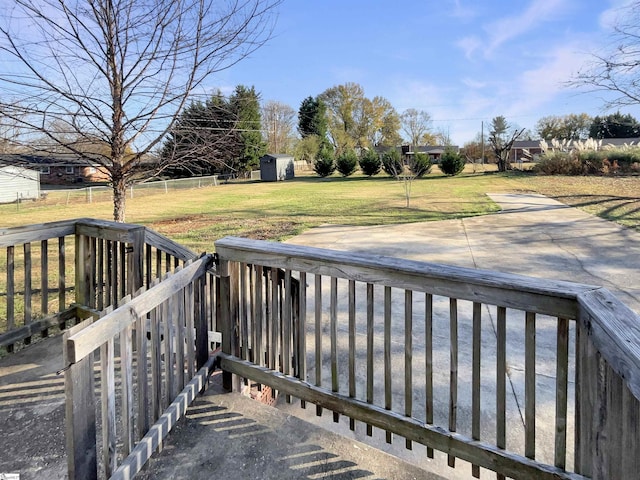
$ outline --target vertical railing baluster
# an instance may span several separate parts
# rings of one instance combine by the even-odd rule
[[[554,465],[559,468],[564,469],[566,465],[567,408],[568,373],[569,341],[569,320],[565,318],[558,318],[557,333],[556,381],[556,404],[555,427],[555,442]]]
[[[449,409],[449,431],[454,432],[457,430],[457,408],[458,386],[458,316],[457,299],[450,297],[450,386]],[[455,468],[455,456],[448,454],[448,465]]]
[[[384,289],[384,360],[385,406],[386,410],[392,410],[392,376],[391,353],[391,310],[392,292],[391,287],[385,286]],[[386,443],[392,443],[392,436],[391,432],[385,431]]]
[[[9,246],[7,249],[6,286],[7,294],[6,306],[7,310],[7,325],[6,332],[11,331],[15,326],[15,253],[14,246]],[[6,347],[8,352],[13,352],[14,348],[12,343]]]
[[[290,269],[286,269],[284,275],[284,303],[282,307],[282,321],[283,325],[282,332],[282,351],[283,373],[288,376],[291,374],[292,352],[291,346],[292,334],[292,296],[291,292],[292,286],[292,278]],[[289,404],[291,400],[290,395],[286,394],[285,401]]]
[[[257,365],[266,365],[266,361],[264,353],[264,336],[265,329],[263,297],[263,279],[264,271],[262,265],[257,265],[255,268],[255,272],[256,318],[256,328],[255,361]]]
[[[355,363],[356,341],[356,297],[355,280],[349,280],[348,287],[348,333],[349,351],[348,368],[349,384],[348,389],[350,398],[356,398],[356,374]],[[349,420],[351,431],[355,430],[355,420],[351,417]]]
[[[497,306],[497,349],[496,382],[496,446],[502,449],[506,449],[506,307]],[[496,475],[497,480],[503,480],[506,478],[501,473]]]
[[[185,289],[185,332],[187,371],[188,381],[191,381],[195,373],[195,350],[196,348],[194,331],[195,333],[194,311],[195,307],[194,288],[195,281],[188,284]],[[208,343],[208,331],[205,335],[207,336],[207,350],[209,350]],[[205,280],[203,276],[201,280]]]
[[[46,239],[41,241],[41,316],[47,316],[49,310],[48,306],[49,296],[49,264],[48,243]],[[44,329],[42,333],[43,338],[48,336],[48,329]]]
[[[174,322],[175,328],[175,341],[176,371],[177,375],[176,384],[176,388],[174,394],[174,399],[185,386],[185,311],[185,302],[184,289],[176,293],[174,302],[175,310]]]
[[[161,327],[160,322],[162,305],[153,309],[150,313],[151,371],[151,401],[152,421],[154,424],[161,415],[162,397],[162,372],[161,368],[162,364],[161,359],[162,354],[161,343]],[[155,284],[153,282],[150,287]]]
[[[23,295],[24,303],[24,325],[30,324],[32,320],[32,267],[31,244],[28,242],[23,245],[24,261],[24,297]],[[27,345],[31,343],[31,336],[29,336],[24,339],[24,344]]]
[[[405,357],[404,361],[405,377],[405,416],[410,417],[412,416],[412,401],[413,397],[412,372],[412,359],[413,353],[412,349],[413,313],[413,298],[411,290],[405,290]],[[406,448],[410,450],[412,449],[412,442],[406,438],[405,444]]]
[[[118,305],[121,305],[121,299],[127,295],[128,278],[127,265],[127,250],[125,242],[119,242],[119,262],[120,260],[119,269],[119,285],[120,287],[118,299]]]
[[[366,348],[367,360],[366,387],[366,399],[368,404],[373,404],[374,400],[374,285],[370,283],[367,283],[367,291],[366,295],[367,309],[367,350]],[[367,424],[366,432],[368,436],[372,436],[373,430],[372,425]]]
[[[536,423],[535,419],[536,415],[536,315],[532,312],[526,312],[525,317],[525,456],[531,459],[535,459]]]
[[[279,338],[280,340],[280,316],[279,285],[278,270],[272,267],[271,272],[271,348],[272,368],[277,371],[279,371],[281,366],[280,359],[281,352]]]
[[[315,299],[315,303],[314,307],[315,313],[315,386],[322,387],[322,276],[317,274],[316,274],[314,279]],[[320,405],[316,405],[316,415],[318,416],[322,415],[322,408]]]
[[[103,464],[105,471],[105,478],[109,478],[115,469],[117,460],[116,451],[116,423],[115,400],[115,377],[114,340],[111,338],[100,347],[101,380],[101,384],[102,454]]]
[[[434,416],[433,393],[433,295],[429,293],[425,293],[425,398],[425,403],[426,423],[433,426]],[[433,447],[427,446],[427,458],[434,458],[434,452]]]
[[[59,237],[58,240],[58,311],[62,311],[66,309],[66,260],[65,237]],[[64,328],[64,322],[61,326]]]
[[[472,440],[480,440],[481,398],[481,314],[482,304],[474,301],[473,306],[473,314],[472,365]],[[472,475],[476,478],[480,478],[480,467],[477,465],[472,465]]]
[[[132,326],[127,326],[120,332],[120,352],[121,372],[122,412],[121,419],[122,423],[123,443],[125,456],[130,453],[135,443],[134,432],[134,415],[135,407],[133,401],[133,359],[132,336]]]
[[[165,376],[165,386],[163,400],[163,410],[165,410],[171,402],[171,398],[173,393],[174,378],[173,359],[173,346],[171,320],[173,308],[172,307],[172,298],[170,297],[167,301],[163,302],[163,308],[162,321],[164,342],[163,355],[164,353]]]
[[[239,357],[244,360],[249,360],[249,346],[248,319],[249,315],[248,300],[248,286],[247,279],[248,267],[246,263],[239,263],[239,277],[240,282],[239,291],[239,301],[240,316],[239,321],[240,333],[239,331],[241,347],[240,348]]]
[[[105,308],[104,297],[104,243],[105,243],[103,239],[97,239],[97,257],[96,276],[97,288],[96,286],[97,300],[97,308],[100,312]]]
[[[337,313],[337,295],[338,281],[337,277],[331,277],[330,288],[330,344],[332,392],[339,392],[338,358],[337,355],[337,326],[338,322]],[[333,418],[334,422],[339,422],[339,415],[337,412],[333,412]]]
[[[303,381],[307,382],[307,376],[306,327],[307,305],[307,295],[306,272],[300,272],[299,277],[299,308],[298,343],[298,378]],[[306,409],[306,402],[301,399],[301,407]]]

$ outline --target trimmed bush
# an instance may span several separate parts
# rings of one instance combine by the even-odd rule
[[[439,168],[445,175],[454,176],[460,174],[464,169],[466,161],[462,156],[451,149],[446,149],[442,155],[440,159]]]
[[[335,172],[336,168],[335,164],[332,150],[326,146],[322,146],[314,162],[314,171],[321,177],[326,177],[331,175]]]
[[[353,151],[349,150],[340,155],[336,160],[336,168],[343,177],[347,177],[351,175],[356,171],[358,163],[357,155]]]
[[[430,173],[432,168],[432,163],[430,158],[428,154],[418,152],[414,154],[414,155],[412,160],[410,164],[410,169],[413,174],[416,178],[420,178]]]
[[[368,149],[370,150],[363,151],[359,160],[359,164],[360,168],[364,174],[370,177],[378,174],[382,167],[382,163],[378,154],[374,149]]]
[[[402,174],[403,170],[403,164],[401,160],[401,155],[395,148],[384,153],[382,157],[382,167],[385,172],[386,173],[391,176],[397,177]]]

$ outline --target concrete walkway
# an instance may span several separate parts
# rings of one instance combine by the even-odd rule
[[[609,289],[634,310],[640,312],[640,234],[538,195],[502,195],[490,195],[503,208],[499,214],[448,221],[371,227],[322,226],[291,239],[290,243],[397,257],[601,285]],[[301,409],[296,405],[279,405],[280,413],[234,395],[213,395],[213,390],[205,397],[198,399],[189,416],[169,439],[164,452],[154,460],[143,478],[197,478],[194,472],[201,471],[205,478],[212,478],[211,469],[235,461],[235,472],[221,474],[228,480],[241,478],[435,478],[360,443],[362,428],[354,435],[343,418],[339,424],[329,423],[330,428],[344,434],[340,437],[315,429],[292,415],[313,423],[331,422],[331,414],[316,418],[314,408]],[[23,479],[64,478],[66,470],[63,428],[64,413],[62,376],[55,375],[62,363],[55,353],[61,351],[60,337],[55,337],[0,361],[0,473],[20,471]],[[415,445],[413,451],[405,450],[403,441],[395,441],[389,451],[409,462],[447,478],[470,478],[469,466],[454,470],[426,458],[424,449]],[[510,378],[511,386],[509,432],[521,434],[522,366],[510,359]],[[543,370],[539,376],[540,400],[555,379]],[[460,391],[460,424],[469,420],[464,395]],[[483,328],[483,341],[494,333],[489,321]],[[540,410],[540,425],[547,420],[547,410]],[[385,440],[377,431],[373,441],[383,445]],[[516,339],[508,348],[510,352],[520,348]],[[543,346],[552,339],[540,336],[539,341]],[[459,372],[466,374],[463,356]],[[483,471],[483,478],[496,478]]]

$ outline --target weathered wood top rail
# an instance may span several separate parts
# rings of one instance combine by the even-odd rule
[[[492,271],[421,262],[389,257],[348,252],[231,237],[226,237],[215,242],[217,254],[231,260],[342,278],[420,291],[428,291],[434,294],[472,301],[492,304],[561,317],[576,318],[578,313],[577,296],[598,289],[596,286],[529,277]]]
[[[157,306],[184,288],[211,268],[214,258],[210,255],[205,255],[171,276],[171,282],[161,282],[152,289],[145,292],[109,313],[96,322],[68,338],[67,343],[67,358],[70,364],[78,362],[128,326],[133,324]]]

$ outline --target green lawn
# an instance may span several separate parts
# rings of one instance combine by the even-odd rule
[[[226,235],[233,235],[280,240],[321,224],[369,225],[429,221],[488,214],[499,210],[485,193],[516,192],[539,192],[634,228],[640,225],[640,177],[548,177],[516,172],[503,174],[492,172],[474,174],[470,170],[457,177],[446,177],[437,171],[413,182],[410,208],[406,208],[403,183],[382,175],[368,179],[360,175],[347,178],[335,176],[324,179],[308,175],[284,182],[240,182],[198,189],[153,193],[127,200],[127,222],[145,224],[198,251],[211,251],[213,242]],[[63,192],[51,192],[46,201],[25,204],[0,206],[1,226],[6,227],[80,217],[111,218],[112,206],[106,195],[88,204],[82,196],[70,201]]]

